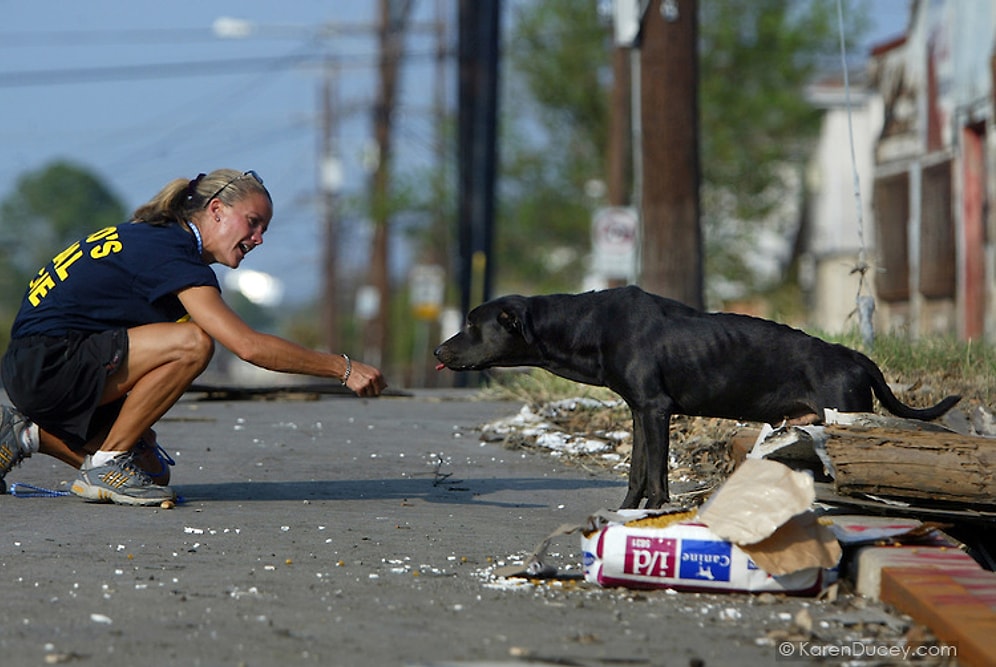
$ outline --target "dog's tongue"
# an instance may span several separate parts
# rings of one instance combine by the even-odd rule
[[[446,364],[440,363],[436,365],[435,370],[438,371],[445,369],[445,365]]]

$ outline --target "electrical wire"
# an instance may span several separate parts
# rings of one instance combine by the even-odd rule
[[[856,308],[859,319],[859,327],[864,344],[870,348],[874,339],[872,316],[874,309],[874,297],[863,294],[868,267],[864,230],[863,211],[860,188],[860,181],[855,153],[852,117],[852,109],[845,40],[842,0],[837,0],[837,8],[841,55],[847,112],[851,164],[858,225],[859,247],[858,261],[851,273],[859,273],[859,282],[856,297]]]

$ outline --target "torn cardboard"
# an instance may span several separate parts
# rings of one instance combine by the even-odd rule
[[[753,544],[770,536],[792,517],[808,510],[815,499],[815,490],[812,478],[804,473],[796,472],[787,466],[774,461],[758,459],[748,459],[736,470],[699,511],[699,518],[719,536],[737,544]]]
[[[961,544],[943,532],[951,524],[935,522],[925,522],[912,518],[842,514],[828,516],[829,528],[843,547],[854,547],[866,545],[904,545],[914,544],[956,548],[961,548]]]

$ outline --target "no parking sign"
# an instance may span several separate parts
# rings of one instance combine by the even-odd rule
[[[630,280],[635,278],[638,219],[636,211],[633,207],[608,207],[597,210],[593,218],[592,226],[593,272],[610,279],[621,279]]]

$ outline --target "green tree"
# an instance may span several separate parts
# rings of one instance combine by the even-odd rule
[[[599,202],[588,195],[590,183],[603,179],[608,120],[610,26],[598,10],[598,0],[546,0],[540,3],[513,3],[512,31],[504,51],[508,55],[507,82],[503,94],[502,142],[500,151],[501,171],[496,245],[500,288],[506,291],[551,291],[576,289],[584,275],[592,207]]]
[[[804,89],[821,67],[839,68],[839,37],[835,3],[794,0],[699,0],[700,115],[703,223],[707,245],[707,279],[747,280],[749,272],[740,255],[760,222],[797,187],[799,173],[819,127],[820,114],[805,101]],[[505,52],[509,53],[502,149],[502,191],[498,247],[502,282],[524,283],[540,289],[553,285],[576,290],[588,247],[591,206],[597,202],[585,199],[586,183],[602,177],[607,138],[611,44],[610,21],[599,13],[598,0],[548,0],[515,3],[511,33]],[[866,26],[864,6],[851,1],[844,4],[845,34],[853,46]],[[564,260],[551,262],[551,252]]]
[[[90,231],[122,223],[127,215],[124,205],[99,177],[85,167],[62,161],[58,161],[20,177],[14,190],[0,202],[0,326],[0,342],[5,348],[11,324],[28,282],[45,263],[65,247]]]
[[[99,177],[84,167],[59,160],[37,171],[24,174],[18,180],[15,190],[0,203],[0,235],[15,267],[31,275],[58,251],[87,232],[122,223],[127,214],[122,203]]]
[[[766,213],[781,197],[771,189],[783,184],[785,163],[798,164],[808,153],[810,142],[819,130],[822,114],[807,101],[804,90],[823,66],[839,67],[839,38],[836,2],[801,2],[794,0],[700,0],[700,87],[702,126],[703,180],[735,195],[738,214],[750,217]],[[859,35],[862,15],[846,11],[849,27],[844,33],[852,37]]]
[[[765,276],[752,269],[747,262],[762,233],[803,234],[800,210],[804,203],[804,167],[820,127],[822,114],[806,100],[805,89],[822,70],[838,71],[840,38],[836,3],[788,0],[700,0],[700,93],[702,169],[702,207],[706,246],[706,271],[715,292],[723,284],[739,292],[763,292],[773,287]],[[844,4],[845,31],[849,52],[867,26],[866,7],[852,2]],[[782,266],[781,282],[787,281],[795,256]]]

